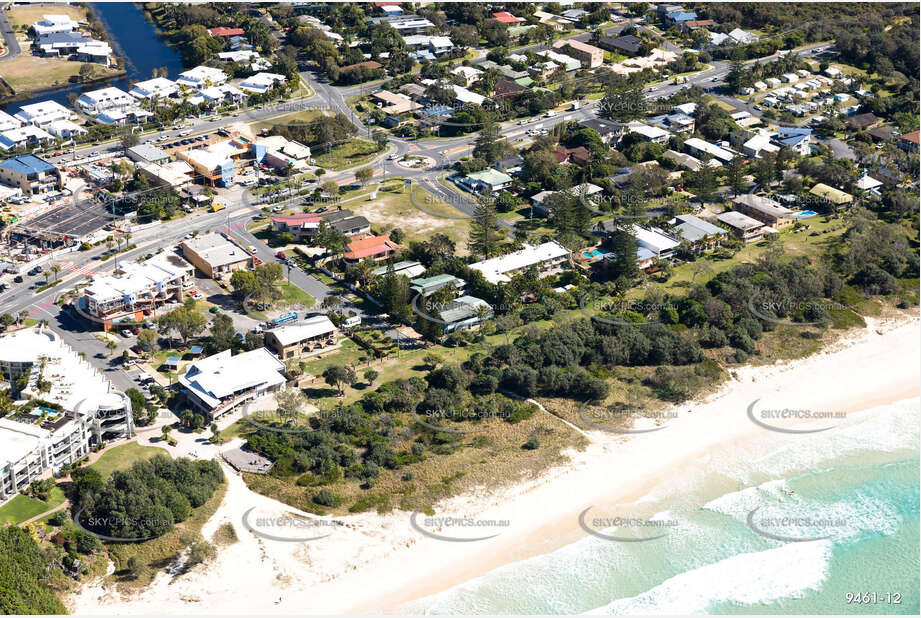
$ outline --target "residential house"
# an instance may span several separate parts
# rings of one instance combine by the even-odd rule
[[[336,345],[338,329],[326,315],[317,315],[298,322],[285,324],[276,328],[270,329],[264,332],[265,347],[272,351],[280,360],[285,361],[329,349]]]
[[[145,81],[139,82],[130,90],[129,94],[139,99],[164,99],[172,96],[177,93],[179,88],[176,82],[163,77],[158,77]]]
[[[68,15],[54,14],[45,14],[43,19],[33,24],[30,28],[36,36],[40,36],[49,34],[70,32],[79,28],[79,23],[71,19]]]
[[[466,281],[450,274],[445,273],[429,277],[412,279],[410,282],[410,289],[424,297],[426,297],[443,288],[450,287],[455,291],[459,293],[463,292],[466,286]]]
[[[616,37],[601,37],[598,41],[598,46],[606,50],[632,57],[638,55],[642,52],[643,40],[633,35],[627,35]]]
[[[126,92],[114,87],[106,87],[106,88],[84,93],[77,100],[77,105],[83,112],[93,115],[97,115],[103,112],[114,111],[123,111],[137,107],[137,100]]]
[[[15,114],[15,118],[19,120],[24,124],[31,125],[44,128],[51,123],[60,120],[77,120],[77,114],[65,107],[55,101],[48,100],[37,103],[23,106],[20,111]]]
[[[899,136],[898,145],[902,150],[909,152],[919,152],[919,131],[916,131]]]
[[[0,132],[0,149],[7,150],[11,150],[53,141],[55,139],[52,134],[38,127],[28,125],[21,127],[15,128]]]
[[[461,65],[454,68],[450,71],[451,74],[461,78],[464,82],[464,85],[468,87],[478,80],[483,73],[484,72],[476,68]],[[424,94],[424,88],[419,87]]]
[[[584,128],[588,128],[597,131],[603,143],[610,144],[615,143],[619,140],[623,133],[622,127],[618,124],[608,120],[600,118],[587,118],[579,122],[579,125]]]
[[[211,86],[220,85],[226,82],[228,78],[227,74],[223,70],[202,65],[181,73],[175,82],[180,86],[183,86],[191,89],[198,90]]]
[[[468,190],[474,193],[496,193],[506,188],[513,182],[512,176],[491,168],[478,172],[472,173],[458,179],[458,183]]]
[[[728,211],[715,216],[719,221],[731,228],[734,233],[745,242],[755,242],[761,240],[766,232],[765,227],[763,223],[739,212],[732,211]]]
[[[820,197],[837,206],[851,203],[853,200],[853,196],[841,190],[832,187],[823,183],[818,183],[810,190],[810,194]]]
[[[699,253],[712,249],[720,245],[721,241],[727,236],[727,232],[723,229],[712,224],[694,215],[688,214],[684,215],[677,215],[672,223],[672,228],[678,237],[689,242],[694,252]]]
[[[544,275],[561,268],[566,264],[571,252],[554,240],[540,245],[528,245],[523,249],[504,255],[492,258],[472,264],[469,268],[481,272],[487,281],[494,284],[504,283],[510,281],[512,276],[525,272],[531,268],[535,268],[539,274]]]
[[[737,195],[733,200],[733,208],[738,211],[776,229],[780,229],[792,225],[794,220],[793,211],[783,206],[770,198],[752,194]]]
[[[695,119],[691,116],[681,113],[674,113],[653,117],[650,121],[654,125],[675,133],[685,133],[689,134],[694,132],[695,126]]]
[[[366,259],[371,259],[375,261],[383,261],[393,256],[404,247],[396,243],[391,240],[386,236],[372,236],[350,242],[347,246],[347,251],[343,257],[348,262],[356,263]]]
[[[491,19],[508,25],[513,26],[525,23],[524,19],[517,17],[506,11],[499,12],[493,13]]]
[[[780,147],[786,146],[801,156],[809,155],[811,151],[811,143],[812,129],[797,127],[779,127],[777,134],[773,139],[773,142]]]
[[[549,50],[543,50],[541,51],[535,52],[535,55],[546,59],[547,61],[562,67],[564,71],[569,72],[576,71],[582,66],[580,61],[572,57]]]
[[[260,72],[246,79],[239,84],[239,88],[244,91],[259,94],[264,94],[273,88],[278,84],[284,84],[286,80],[285,75],[264,72]]]
[[[584,183],[562,191],[543,191],[538,193],[531,197],[532,206],[538,215],[545,216],[549,214],[549,204],[550,198],[558,193],[565,193],[573,196],[577,196],[581,199],[590,200],[603,192],[603,188],[591,183]]]
[[[719,161],[724,164],[734,159],[737,155],[731,151],[722,147],[710,143],[698,138],[690,138],[685,141],[684,146],[688,153],[698,157],[706,155]]]
[[[675,250],[680,244],[677,240],[659,231],[645,228],[635,224],[632,227],[632,233],[639,247],[647,249],[654,254],[656,258],[665,259],[674,255]]]
[[[391,266],[395,275],[400,275],[405,276],[411,280],[425,273],[426,267],[417,261],[407,260],[378,267],[372,270],[373,276],[381,277],[389,273]]]
[[[640,122],[630,122],[627,126],[628,133],[635,133],[641,135],[647,141],[662,144],[666,143],[671,135],[669,132],[658,127],[653,127]]]
[[[437,312],[443,327],[443,333],[447,334],[462,330],[468,330],[476,327],[484,320],[493,317],[493,311],[491,305],[482,299],[466,295],[455,299],[444,305],[438,307]]]
[[[604,60],[604,51],[597,47],[572,39],[562,39],[553,43],[552,48],[574,58],[581,63],[582,68],[592,69],[601,66]]]

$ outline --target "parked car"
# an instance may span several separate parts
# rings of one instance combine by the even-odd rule
[[[130,338],[132,336],[132,332],[128,329],[123,329],[119,331],[121,335],[126,338]]]

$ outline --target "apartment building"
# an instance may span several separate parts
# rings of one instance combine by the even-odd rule
[[[177,254],[164,252],[144,262],[130,262],[121,264],[114,274],[96,275],[83,291],[83,295],[78,301],[78,310],[91,320],[100,323],[106,331],[121,318],[130,318],[136,321],[142,321],[145,315],[170,302],[183,302],[183,290],[194,284],[194,267]]]
[[[597,68],[603,64],[604,56],[604,50],[589,44],[574,40],[561,40],[553,43],[553,49],[561,52],[579,61],[583,68]]]
[[[0,374],[18,389],[19,398],[33,397],[42,399],[42,405],[14,410],[0,421],[0,503],[12,497],[32,482],[88,455],[92,446],[100,441],[131,437],[134,431],[134,423],[130,399],[118,390],[88,362],[63,342],[58,334],[47,328],[40,326],[20,330],[0,336]]]

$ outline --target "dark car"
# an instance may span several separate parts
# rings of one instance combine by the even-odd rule
[[[14,278],[14,282],[17,283],[22,283],[24,280],[22,276],[23,275],[16,275]]]

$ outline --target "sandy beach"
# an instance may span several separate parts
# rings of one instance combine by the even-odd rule
[[[844,424],[865,410],[918,396],[921,381],[919,320],[897,321],[868,320],[868,327],[849,335],[820,354],[793,363],[739,368],[720,391],[702,402],[686,402],[675,408],[676,415],[662,431],[630,436],[590,431],[591,444],[583,451],[570,453],[571,463],[547,471],[542,477],[500,490],[482,490],[438,504],[436,515],[509,521],[509,525],[493,538],[475,542],[447,542],[425,536],[410,524],[410,513],[396,512],[382,516],[372,512],[330,520],[311,516],[248,490],[240,477],[225,466],[229,487],[224,502],[202,532],[207,539],[226,521],[234,525],[239,541],[221,550],[215,560],[178,577],[162,572],[146,591],[126,599],[97,583],[84,586],[66,602],[74,614],[128,614],[377,613],[393,611],[401,604],[445,590],[500,566],[554,550],[584,535],[577,518],[586,507],[627,509],[664,480],[706,458],[711,447],[734,442],[750,446],[755,456],[759,439],[771,432],[753,423],[746,412],[755,399],[762,408],[847,412],[847,419],[801,421],[796,427]],[[318,525],[293,530],[257,523],[286,514],[298,514]],[[323,537],[295,542],[268,539],[273,535],[293,539]]]

